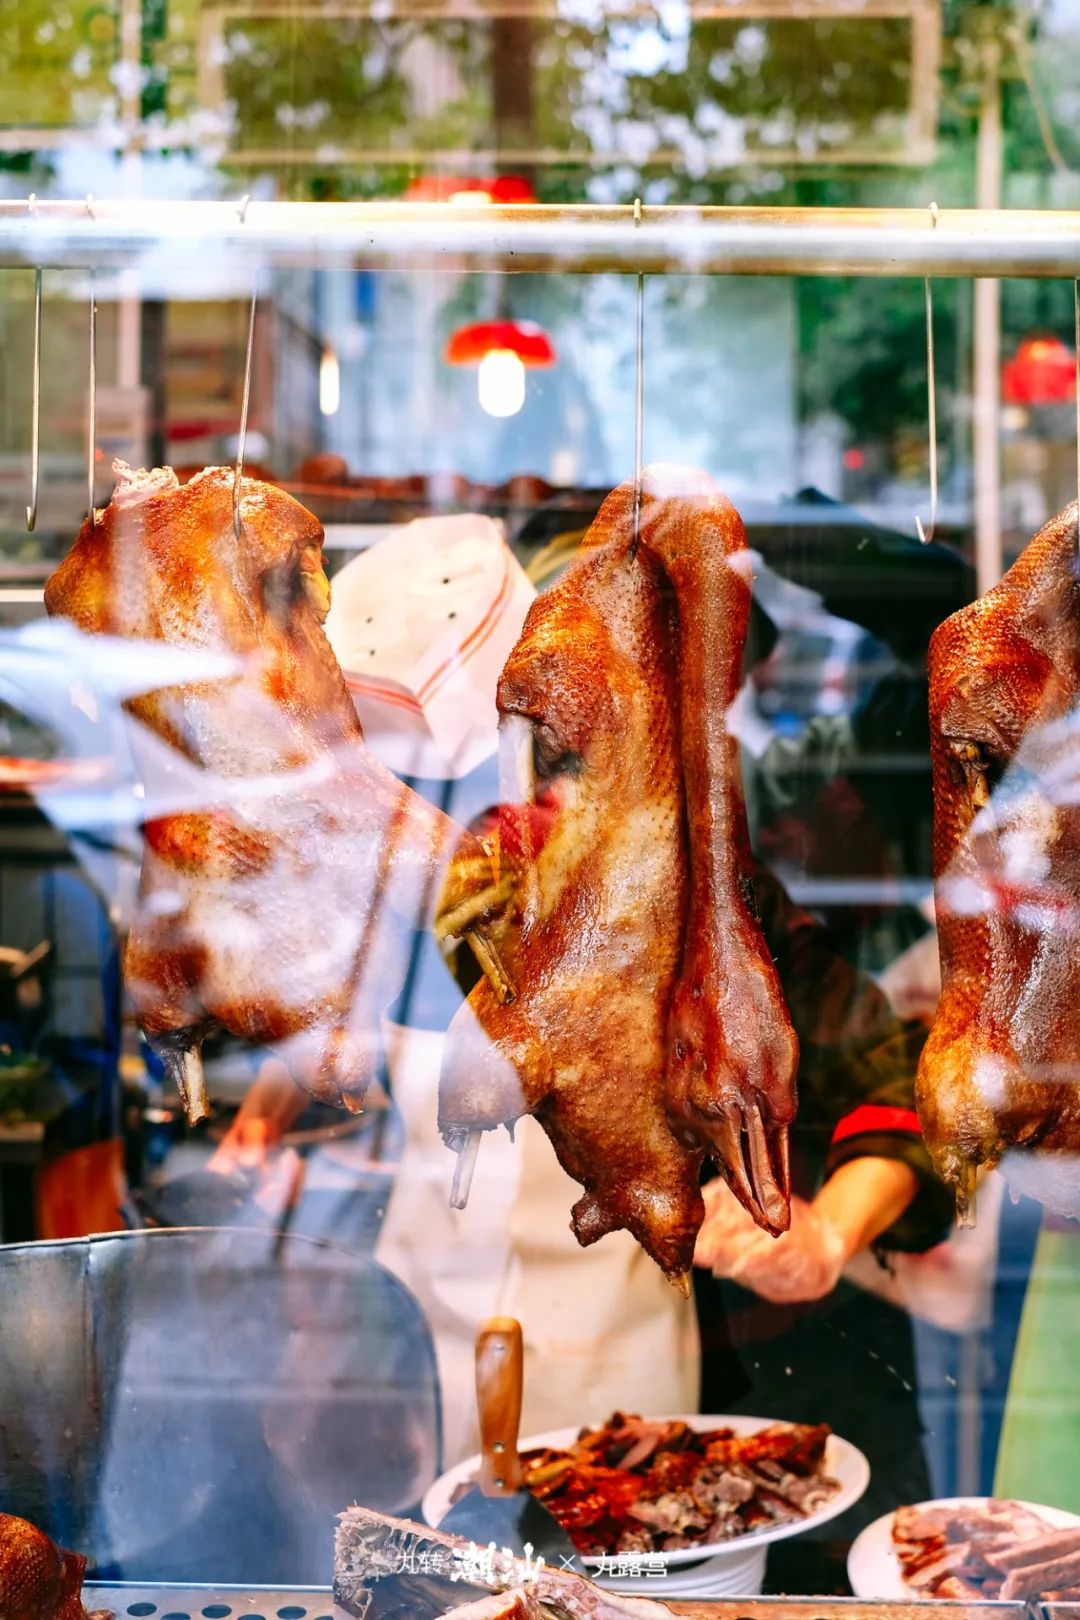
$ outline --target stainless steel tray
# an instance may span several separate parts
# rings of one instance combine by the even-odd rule
[[[103,1583],[84,1582],[83,1601],[86,1609],[110,1608],[118,1620],[204,1620],[348,1620],[334,1604],[330,1588],[318,1589],[242,1587],[219,1585]]]
[[[86,1608],[110,1608],[118,1620],[235,1620],[352,1620],[348,1613],[335,1606],[330,1589],[271,1588],[180,1584],[110,1584],[85,1582],[83,1593]],[[739,1599],[670,1600],[673,1614],[701,1620],[855,1620],[876,1615],[882,1620],[1020,1620],[1026,1613],[1024,1604],[989,1601],[970,1603],[944,1601],[897,1603],[828,1598],[754,1597]],[[1080,1609],[1060,1604],[1055,1620],[1080,1620]],[[655,1596],[663,1602],[664,1594],[659,1588]]]

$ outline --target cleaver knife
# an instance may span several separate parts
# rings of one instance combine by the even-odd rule
[[[482,1450],[479,1482],[449,1509],[438,1527],[443,1531],[459,1535],[485,1548],[493,1540],[499,1550],[505,1547],[516,1556],[525,1556],[526,1543],[531,1546],[533,1556],[542,1555],[547,1566],[556,1571],[570,1569],[585,1575],[584,1565],[567,1532],[544,1505],[524,1487],[524,1473],[518,1449],[523,1383],[523,1342],[520,1322],[511,1317],[494,1317],[481,1324],[476,1341],[476,1385]]]

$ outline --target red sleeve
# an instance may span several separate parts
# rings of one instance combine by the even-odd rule
[[[880,1104],[861,1103],[841,1118],[834,1129],[830,1145],[834,1147],[839,1143],[855,1136],[872,1133],[901,1133],[921,1139],[921,1129],[918,1117],[914,1109]]]

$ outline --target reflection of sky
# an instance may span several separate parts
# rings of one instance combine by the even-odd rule
[[[1046,0],[1042,8],[1042,21],[1046,32],[1063,35],[1080,33],[1080,0]]]

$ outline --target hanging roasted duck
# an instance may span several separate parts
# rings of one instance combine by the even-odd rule
[[[978,1170],[999,1163],[1016,1186],[1069,1214],[1080,1212],[1080,875],[1080,587],[1077,582],[1077,509],[1072,505],[1041,529],[997,587],[944,622],[932,638],[929,659],[934,798],[934,870],[943,984],[937,1015],[920,1062],[916,1096],[924,1133],[940,1175],[955,1186],[961,1216],[968,1212]]]
[[[46,586],[46,608],[88,631],[163,643],[217,660],[225,674],[157,689],[130,700],[133,755],[144,782],[148,809],[139,901],[126,949],[125,973],[140,1023],[178,1085],[191,1120],[207,1111],[199,1048],[211,1027],[275,1047],[297,1081],[315,1097],[359,1108],[375,1062],[381,1013],[402,987],[413,928],[433,921],[438,933],[467,936],[506,994],[487,936],[488,919],[498,903],[489,856],[459,829],[372,758],[323,628],[330,588],[321,562],[322,526],[297,501],[273,486],[246,479],[234,525],[232,469],[208,469],[181,487],[171,468],[137,473],[117,463],[118,485],[109,507],[84,523],[70,553]],[[444,871],[456,848],[453,873],[443,888]]]
[[[41,1531],[24,1519],[0,1512],[0,1617],[4,1620],[112,1620],[112,1611],[100,1610],[89,1613],[80,1600],[87,1562],[87,1557],[60,1549]]]
[[[571,566],[533,605],[498,685],[498,708],[513,764],[526,744],[520,801],[501,804],[494,829],[501,875],[512,880],[514,899],[497,942],[517,996],[506,1004],[481,980],[450,1026],[441,1080],[440,1122],[445,1138],[464,1156],[475,1152],[478,1132],[535,1113],[567,1172],[586,1189],[573,1210],[573,1229],[583,1245],[619,1228],[628,1228],[671,1278],[684,1286],[703,1212],[698,1182],[703,1155],[711,1151],[734,1193],[764,1228],[779,1233],[789,1222],[787,1130],[795,1111],[797,1044],[750,896],[747,831],[736,742],[726,728],[726,713],[737,692],[750,602],[750,562],[740,518],[703,475],[658,467],[645,474],[637,523],[634,484],[626,483],[607,498]]]

